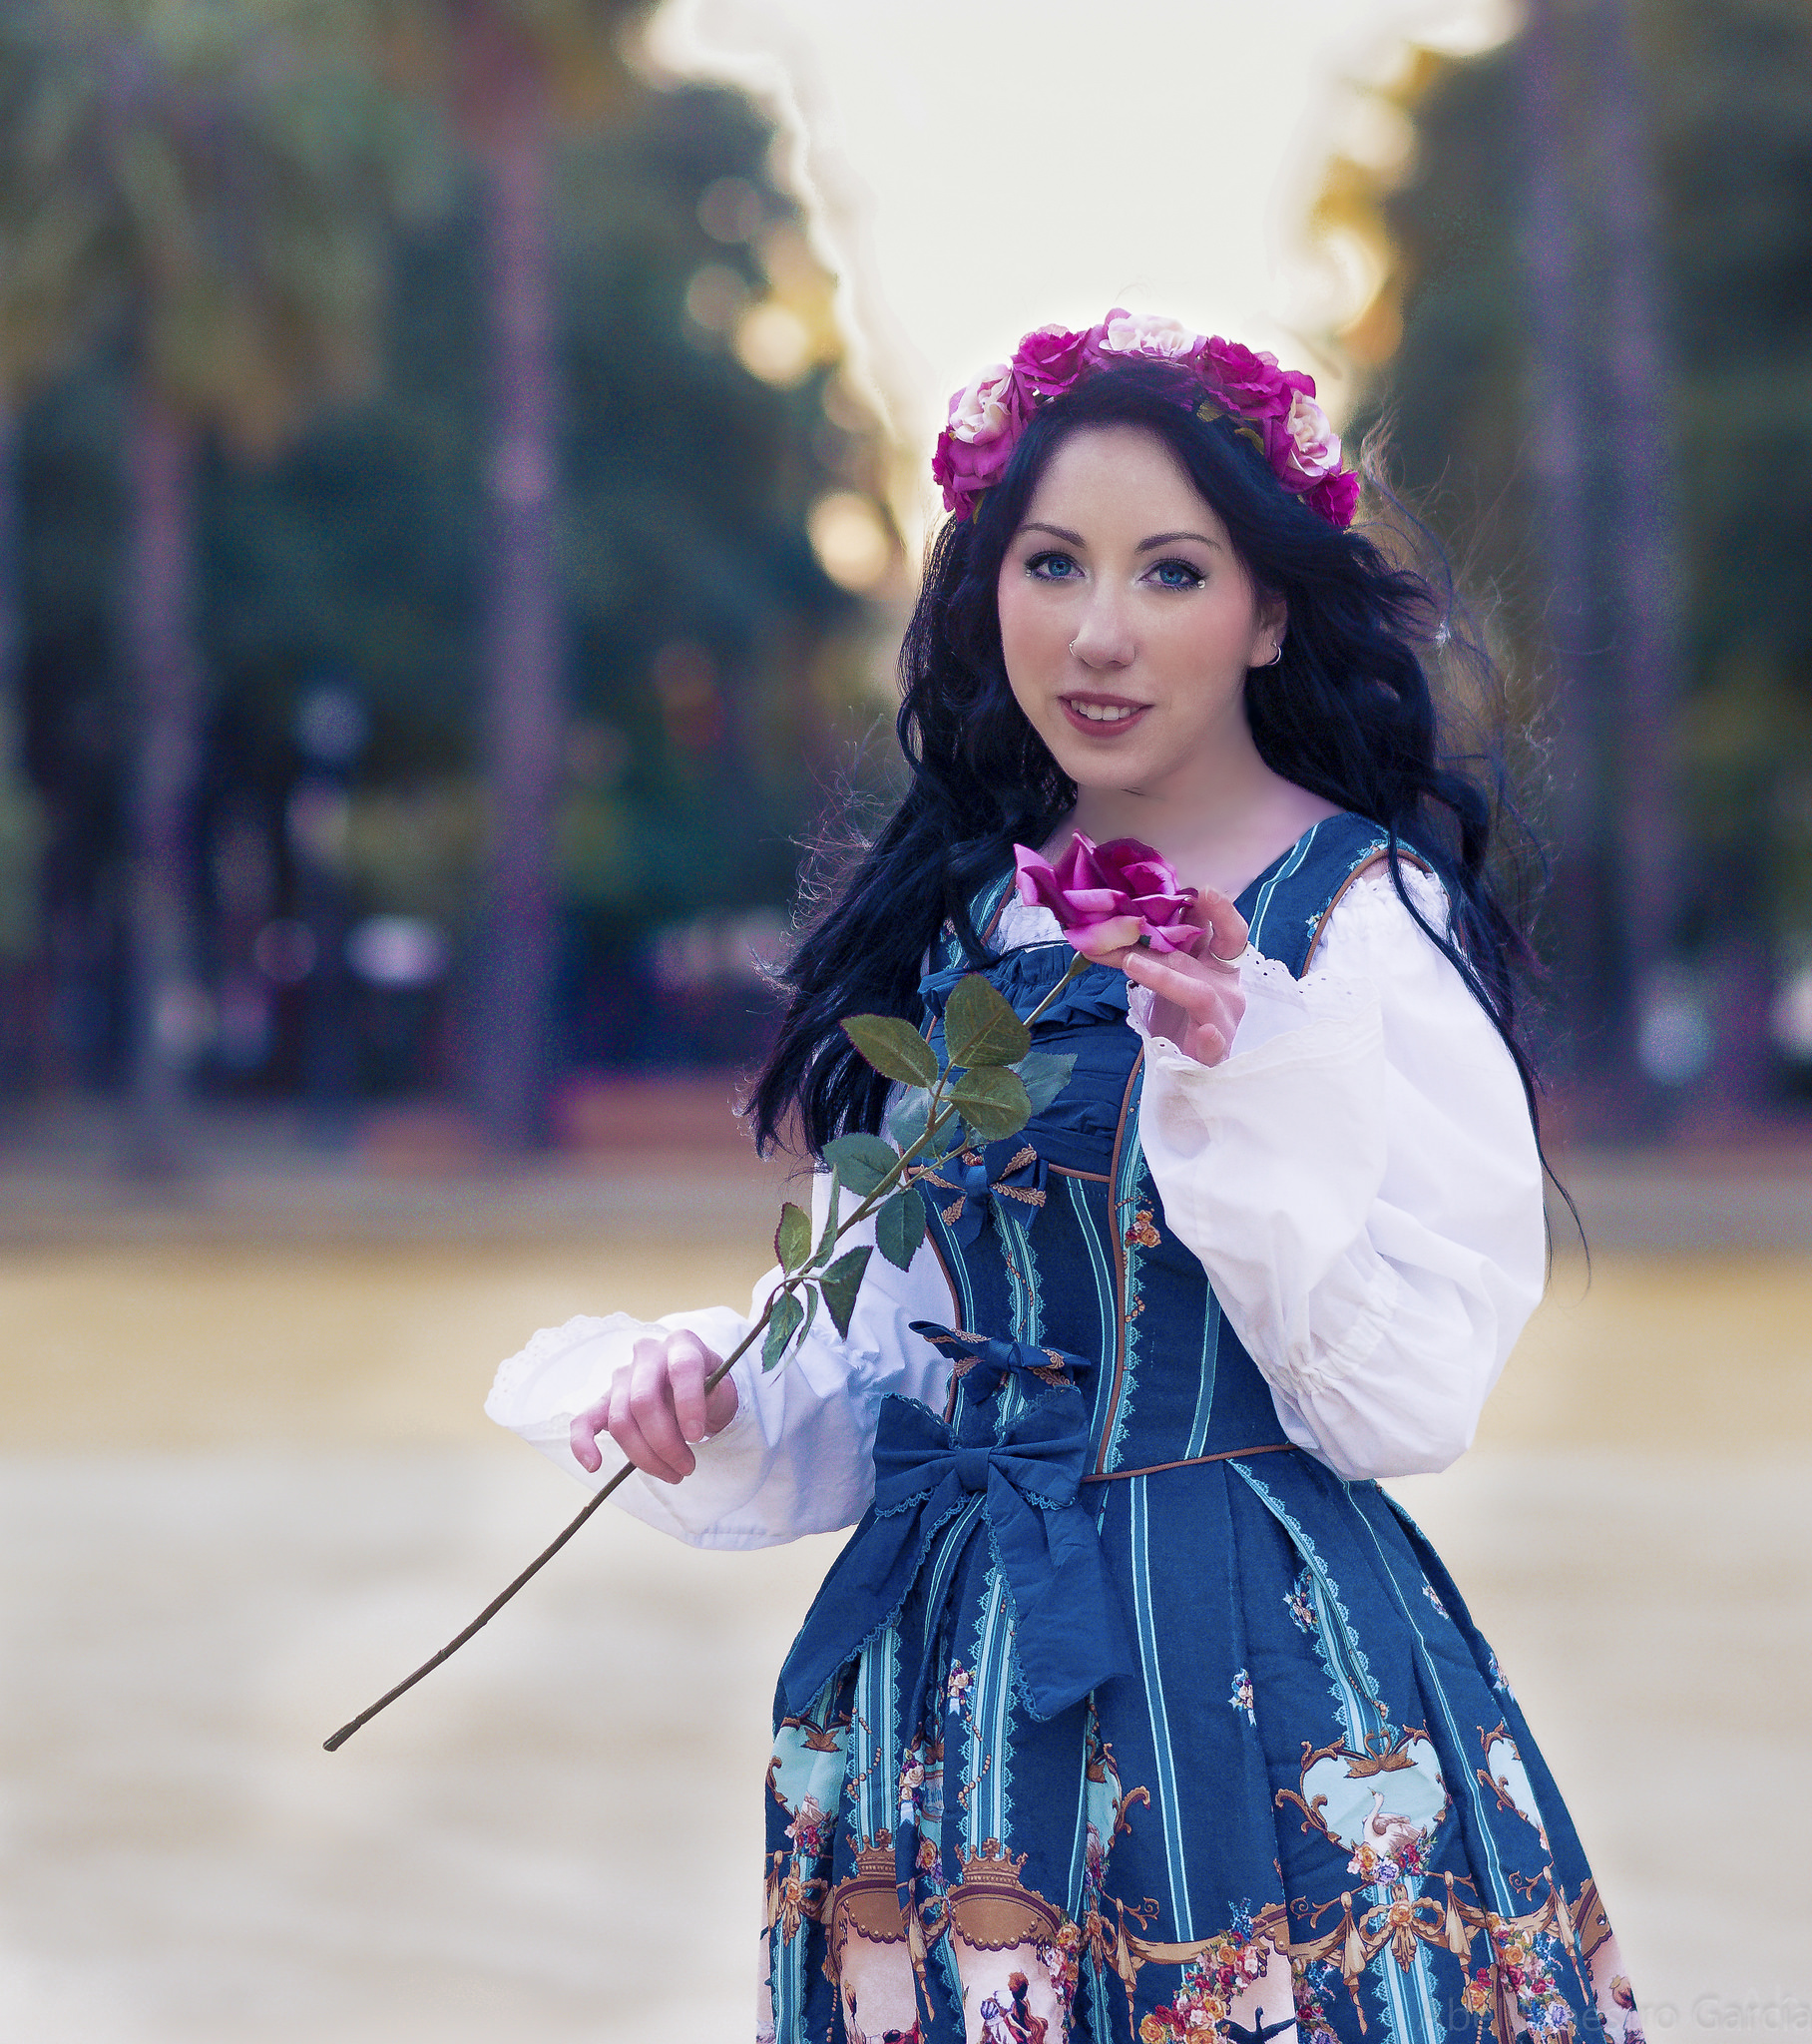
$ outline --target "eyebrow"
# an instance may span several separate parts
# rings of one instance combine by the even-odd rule
[[[1153,536],[1138,543],[1134,551],[1141,554],[1183,540],[1192,540],[1211,547],[1220,548],[1222,543],[1208,535],[1190,531],[1176,531]],[[1042,531],[1075,546],[1085,546],[1086,542],[1080,533],[1040,521],[1030,521],[1022,529],[1026,531]]]
[[[1185,540],[1192,540],[1217,549],[1222,544],[1209,535],[1191,531],[1177,531],[1154,536],[1139,542],[1134,552],[1142,553],[1166,545]]]

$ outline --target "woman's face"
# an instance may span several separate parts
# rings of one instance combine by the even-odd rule
[[[1045,468],[1001,566],[997,601],[1005,666],[1016,700],[1065,772],[1080,786],[1153,791],[1211,766],[1215,753],[1252,753],[1242,697],[1247,670],[1269,661],[1286,625],[1282,602],[1260,599],[1216,512],[1203,500],[1160,438],[1135,426],[1079,429],[1064,441]]]

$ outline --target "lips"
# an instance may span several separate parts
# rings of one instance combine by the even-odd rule
[[[1073,728],[1094,738],[1112,738],[1128,732],[1140,722],[1150,706],[1118,698],[1081,694],[1062,697],[1060,701],[1067,719]]]

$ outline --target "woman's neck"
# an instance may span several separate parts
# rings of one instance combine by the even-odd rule
[[[1076,805],[1051,842],[1060,851],[1076,830],[1101,843],[1120,837],[1137,838],[1162,854],[1185,884],[1210,885],[1235,895],[1316,823],[1339,812],[1337,805],[1282,777],[1263,765],[1254,751],[1246,760],[1221,760],[1146,790],[1094,786],[1081,788]]]

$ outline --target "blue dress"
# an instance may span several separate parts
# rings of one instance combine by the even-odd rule
[[[1020,1138],[920,1183],[962,1325],[921,1328],[954,1362],[946,1410],[889,1397],[876,1433],[876,1500],[833,1567],[782,1673],[767,1789],[767,1971],[776,2044],[989,2039],[989,2044],[1422,2044],[1640,2036],[1629,1987],[1576,1833],[1495,1659],[1425,1537],[1373,1481],[1345,1481],[1284,1438],[1267,1385],[1221,1312],[1200,1262],[1171,1236],[1137,1141],[1141,1054],[1120,972],[1091,967],[1037,1027],[1037,1047],[1077,1055],[1071,1086]],[[1314,829],[1240,899],[1256,945],[1299,975],[1340,888],[1382,848],[1376,826],[1345,815]],[[1071,964],[1067,944],[1011,950],[989,976],[1025,1015]],[[934,1043],[943,998],[965,968],[955,945],[923,988]]]

